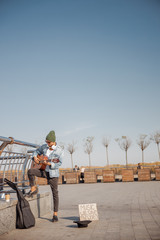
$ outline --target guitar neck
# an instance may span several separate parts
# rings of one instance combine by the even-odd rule
[[[48,157],[44,155],[39,155],[37,156],[40,164],[41,162],[43,165],[44,161],[49,162],[54,162],[55,163],[59,162],[59,159],[58,158],[54,159],[48,159]]]
[[[46,160],[39,160],[39,163],[43,163],[44,161],[48,162],[51,161],[49,162],[53,161],[48,159]]]
[[[43,163],[44,161],[48,162],[52,162],[56,163],[59,162],[59,159],[49,159],[45,160],[39,160],[39,163]]]

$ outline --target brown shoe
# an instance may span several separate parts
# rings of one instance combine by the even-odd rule
[[[55,215],[53,215],[53,217],[51,221],[54,222],[58,222],[58,217]]]
[[[37,187],[35,191],[31,191],[31,189],[26,195],[26,197],[32,197],[32,196],[37,194],[38,193],[38,189]]]

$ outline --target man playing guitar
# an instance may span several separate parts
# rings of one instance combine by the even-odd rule
[[[38,189],[36,185],[35,184],[35,176],[45,178],[47,178],[48,183],[50,186],[52,191],[54,207],[54,211],[53,215],[52,222],[57,222],[58,220],[58,210],[59,202],[58,187],[59,167],[61,166],[63,159],[63,154],[64,156],[63,150],[61,147],[56,144],[56,138],[55,133],[54,131],[50,131],[48,135],[46,137],[46,144],[44,144],[33,153],[33,159],[35,163],[39,166],[41,167],[37,168],[32,168],[28,170],[28,176],[30,183],[31,189],[27,195],[28,197],[32,197],[33,195],[38,193]]]

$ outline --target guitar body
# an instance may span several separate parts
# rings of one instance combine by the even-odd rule
[[[38,164],[33,161],[32,166],[31,164],[31,168],[34,168],[39,169],[44,171],[45,170],[47,165],[42,162],[47,161],[53,162],[56,163],[60,162],[59,161],[59,159],[53,159],[51,160],[47,158],[49,157],[42,155],[37,155],[38,161],[39,159],[39,164]]]
[[[40,170],[43,170],[44,171],[47,165],[43,164],[41,164]]]
[[[40,170],[45,170],[45,169],[47,165],[44,164],[43,161],[48,161],[48,157],[43,155],[39,155],[37,156],[39,160],[40,161],[38,165],[40,165],[40,169],[39,167]]]

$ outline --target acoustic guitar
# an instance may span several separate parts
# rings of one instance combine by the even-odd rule
[[[37,155],[37,157],[39,161],[39,163],[38,164],[34,162],[34,157],[33,159],[33,163],[32,168],[37,168],[41,170],[45,170],[45,169],[47,165],[44,164],[44,161],[52,162],[57,163],[59,162],[59,159],[55,158],[57,159],[48,159],[48,157],[43,155]]]

